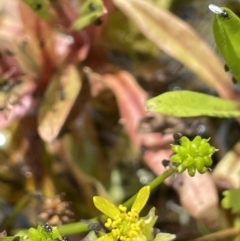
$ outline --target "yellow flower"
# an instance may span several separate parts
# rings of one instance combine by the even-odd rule
[[[155,215],[155,209],[150,210],[149,214],[146,218],[139,217],[139,214],[145,205],[149,197],[150,193],[150,186],[143,186],[138,193],[130,211],[127,211],[126,207],[122,205],[116,206],[108,200],[104,198],[96,195],[93,199],[95,207],[108,217],[105,226],[110,232],[104,235],[97,239],[97,241],[115,241],[119,240],[124,241],[147,241],[153,239],[152,228],[157,218]]]

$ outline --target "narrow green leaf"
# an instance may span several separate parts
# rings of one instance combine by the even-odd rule
[[[240,40],[240,20],[230,9],[223,7],[224,8],[219,8],[219,12],[222,9],[222,14],[218,13],[215,14],[213,21],[213,32],[216,44],[219,51],[225,60],[228,67],[234,76],[237,81],[240,82],[240,70],[239,66],[240,62],[240,44],[239,46]]]
[[[115,219],[120,213],[120,211],[115,205],[105,198],[100,196],[94,196],[93,199],[94,204],[97,209],[107,216],[113,219]]]
[[[226,100],[216,97],[205,94],[195,92],[191,91],[173,91],[171,92],[167,92],[163,94],[156,97],[152,98],[147,101],[146,106],[148,111],[157,112],[162,113],[160,114],[182,117],[210,116],[217,117],[240,117],[240,103],[238,102]]]

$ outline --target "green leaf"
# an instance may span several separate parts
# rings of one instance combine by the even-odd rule
[[[154,112],[158,112],[162,114],[180,117],[191,117],[202,116],[225,117],[236,117],[240,116],[240,105],[238,102],[226,100],[216,97],[204,94],[191,91],[171,91],[173,92],[168,92],[153,98],[149,99],[146,104],[147,110]]]
[[[160,232],[162,233],[157,234],[156,238],[152,241],[171,241],[175,239],[177,237],[175,236],[177,235],[168,233],[164,233]]]
[[[228,190],[223,192],[224,197],[221,203],[223,208],[230,209],[231,209],[232,213],[240,213],[240,188],[236,189],[234,189]]]
[[[240,70],[239,66],[240,60],[240,33],[239,35],[240,27],[240,20],[230,9],[223,7],[222,10],[226,11],[226,14],[230,17],[225,17],[220,14],[215,14],[213,21],[213,32],[216,44],[219,51],[225,60],[228,67],[234,76],[237,81],[240,82]]]
[[[81,6],[79,18],[74,22],[72,27],[75,29],[82,29],[90,24],[96,20],[101,16],[107,12],[107,11],[103,4],[101,0],[85,0]]]
[[[139,213],[140,213],[144,206],[145,206],[150,194],[150,186],[143,186],[145,187],[141,188],[137,194],[137,196],[131,208],[131,210],[134,210],[138,212]]]
[[[100,196],[94,196],[93,199],[94,204],[96,208],[102,212],[102,213],[111,218],[114,219],[120,214],[120,211],[115,205],[105,198]]]

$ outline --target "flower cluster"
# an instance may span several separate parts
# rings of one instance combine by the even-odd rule
[[[201,136],[197,136],[191,141],[186,137],[184,136],[180,138],[180,145],[176,144],[172,144],[172,150],[176,153],[170,157],[171,161],[176,165],[178,174],[179,173],[181,173],[187,169],[190,176],[194,176],[196,171],[196,170],[200,173],[205,173],[208,169],[208,167],[212,164],[212,160],[211,156],[219,149],[217,149],[209,144],[209,139],[205,139],[200,137]]]
[[[119,240],[124,241],[133,241],[137,240],[142,241],[153,240],[153,226],[157,218],[155,215],[155,209],[150,210],[149,215],[143,218],[138,216],[140,212],[146,204],[150,194],[150,186],[145,186],[139,191],[133,204],[129,212],[126,207],[120,204],[117,208],[113,203],[102,197],[96,195],[93,199],[95,207],[107,216],[109,217],[105,224],[106,227],[110,232],[104,235],[97,239],[99,241],[105,240],[108,241],[115,241]]]

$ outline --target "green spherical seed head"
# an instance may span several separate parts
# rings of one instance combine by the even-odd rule
[[[178,173],[181,173],[187,169],[190,176],[194,176],[197,169],[199,173],[205,173],[208,169],[207,167],[211,165],[212,163],[211,155],[215,152],[217,151],[217,149],[211,146],[209,143],[210,138],[206,139],[199,137],[201,136],[196,136],[193,141],[190,141],[187,137],[183,136],[182,138],[181,136],[181,145],[172,145],[172,148],[175,153],[170,159],[175,164]]]

